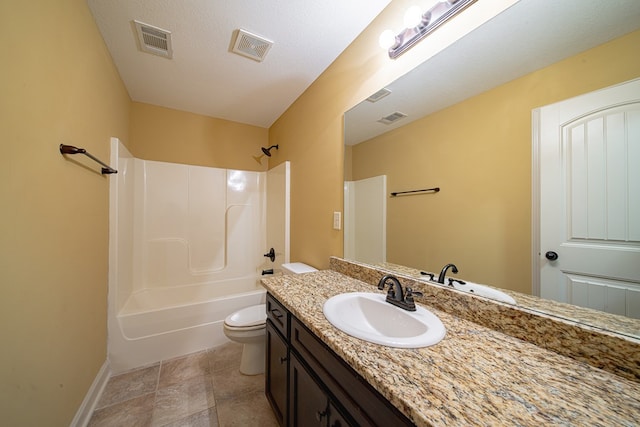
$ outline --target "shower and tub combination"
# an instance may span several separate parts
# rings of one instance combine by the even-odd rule
[[[111,141],[111,162],[119,172],[110,179],[110,238],[108,332],[109,361],[111,370],[115,373],[219,345],[227,341],[223,331],[223,324],[226,317],[239,310],[265,301],[265,291],[259,283],[262,270],[273,269],[279,271],[281,264],[289,262],[288,224],[289,163],[284,163],[268,172],[240,171],[142,160],[134,158],[117,139]],[[273,246],[277,255],[274,263],[263,255]]]

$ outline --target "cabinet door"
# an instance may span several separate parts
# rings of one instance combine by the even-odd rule
[[[289,422],[292,427],[328,426],[329,410],[329,400],[326,394],[292,353],[290,363],[290,415]]]
[[[276,330],[270,321],[266,321],[266,362],[265,385],[265,393],[272,407],[278,421],[281,426],[286,426],[286,421],[287,410],[288,364],[289,352],[286,343]]]

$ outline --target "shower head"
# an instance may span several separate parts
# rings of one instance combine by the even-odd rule
[[[275,148],[276,150],[280,147],[277,145],[273,145],[268,148],[262,147],[262,151],[266,156],[271,157],[271,152],[270,154],[271,149]]]

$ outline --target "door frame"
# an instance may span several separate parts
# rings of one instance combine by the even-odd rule
[[[532,110],[532,149],[531,153],[532,159],[531,204],[532,208],[531,215],[531,238],[532,246],[531,255],[532,281],[531,290],[533,296],[541,296],[540,283],[540,148],[541,144],[540,137],[540,123],[541,125],[540,111],[542,107],[539,107]]]

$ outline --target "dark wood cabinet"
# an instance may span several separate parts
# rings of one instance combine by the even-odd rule
[[[319,426],[327,427],[330,419],[329,397],[318,383],[300,362],[297,357],[293,355],[290,362],[290,394],[291,392],[289,419],[292,426]]]
[[[330,402],[329,407],[329,412],[331,415],[329,423],[329,427],[346,427],[350,425],[346,420],[332,404]]]
[[[414,424],[392,405],[351,367],[338,356],[272,296],[267,294],[267,311],[266,388],[265,392],[278,419],[282,426],[304,427],[311,426],[338,427],[353,426],[409,426]]]
[[[289,350],[284,338],[280,336],[271,322],[267,320],[266,333],[266,362],[265,385],[266,395],[280,424],[285,425],[287,410],[288,386],[288,371]]]

